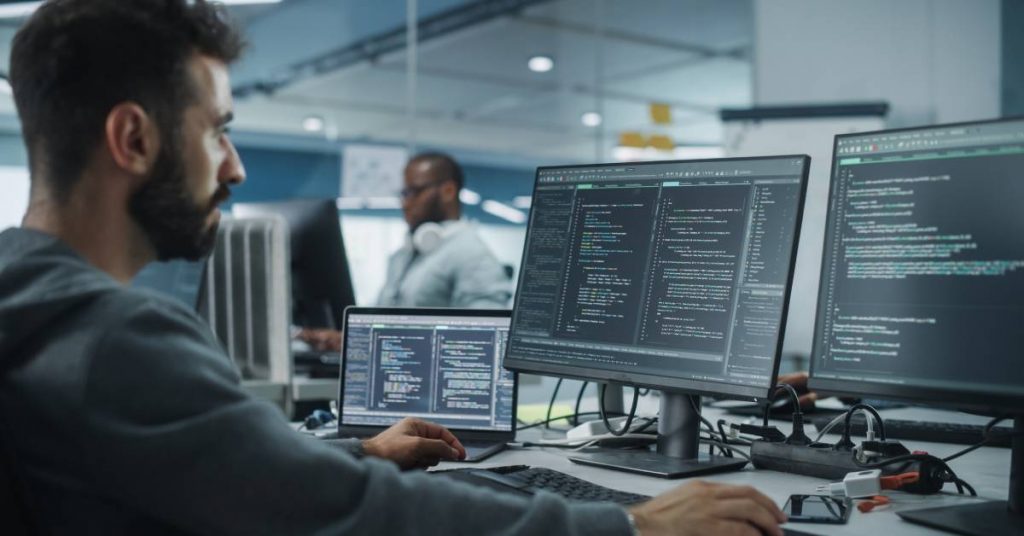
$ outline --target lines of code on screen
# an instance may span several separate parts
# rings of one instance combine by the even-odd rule
[[[848,158],[837,155],[827,234],[814,368],[815,376],[925,387],[1019,392],[1024,388],[1024,370],[1018,363],[1024,352],[1024,217],[1021,209],[1024,193],[1024,130],[1017,139],[961,128],[951,134],[941,130],[912,133],[927,141],[921,149],[884,151],[890,142],[862,146],[870,156]],[[900,149],[904,143],[894,135],[893,144]],[[994,144],[983,143],[1002,138],[1006,141]]]
[[[803,160],[791,159],[644,164],[589,170],[546,168],[539,172],[527,240],[523,274],[517,293],[509,353],[513,358],[549,364],[713,382],[767,386],[773,369],[801,199]]]

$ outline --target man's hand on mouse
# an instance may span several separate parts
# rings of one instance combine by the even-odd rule
[[[333,329],[311,328],[300,328],[294,335],[295,338],[309,344],[313,350],[322,352],[327,351],[337,352],[341,350],[341,346],[342,332]]]
[[[433,466],[443,460],[463,460],[466,455],[465,448],[449,430],[440,425],[413,418],[405,418],[376,436],[363,442],[364,452],[368,455],[393,461],[403,469],[423,468]]]
[[[700,481],[692,481],[628,510],[633,516],[637,530],[642,536],[686,536],[711,535],[760,536],[765,535],[782,536],[783,532],[779,525],[786,521],[786,515],[768,498],[750,486],[736,486]]]

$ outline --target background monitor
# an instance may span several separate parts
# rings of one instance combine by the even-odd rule
[[[1024,505],[1024,447],[1020,442],[1024,393],[1024,211],[1024,120],[1018,119],[844,135],[835,138],[831,188],[810,380],[812,388],[833,393],[905,400],[1017,417],[1010,507],[1019,513]],[[952,507],[925,517],[944,527],[971,532],[972,528],[945,524],[951,518],[1008,519],[1006,505],[988,503],[968,512]],[[1006,533],[1024,533],[1024,518],[1019,517]]]
[[[316,200],[296,200],[268,203],[235,203],[231,211],[238,217],[272,215],[280,215],[287,221],[290,231],[292,298],[293,307],[292,322],[300,327],[341,329],[344,308],[355,303],[354,293],[342,237],[336,202],[332,199]]]
[[[767,398],[776,378],[809,162],[806,156],[772,157],[539,168],[537,175],[505,366],[521,371],[662,389],[658,451],[678,460],[697,457],[699,399],[688,394],[709,394],[751,399]],[[626,468],[650,473],[652,463]],[[678,466],[667,460],[657,460],[665,467]],[[697,466],[692,474],[709,471]]]

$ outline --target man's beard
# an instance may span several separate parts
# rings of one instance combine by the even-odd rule
[[[435,195],[432,199],[429,205],[425,211],[423,219],[410,228],[410,234],[415,232],[416,229],[421,225],[425,223],[441,223],[447,220],[446,214],[441,201],[440,196]]]
[[[184,161],[177,138],[172,135],[163,138],[173,142],[164,145],[148,180],[134,193],[129,201],[129,210],[134,219],[138,223],[156,251],[157,260],[163,261],[180,258],[195,261],[203,258],[211,252],[216,241],[217,223],[206,228],[206,220],[218,204],[228,198],[230,193],[226,186],[221,186],[206,206],[198,206],[188,191]]]

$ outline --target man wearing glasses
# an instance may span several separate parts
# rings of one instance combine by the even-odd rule
[[[463,173],[459,165],[450,156],[439,153],[424,153],[411,158],[404,171],[404,187],[401,193],[403,214],[409,227],[409,234],[405,244],[389,258],[386,281],[378,299],[379,306],[455,307],[460,308],[508,308],[510,295],[510,280],[504,269],[480,238],[474,226],[461,218],[460,190],[463,186]]]

